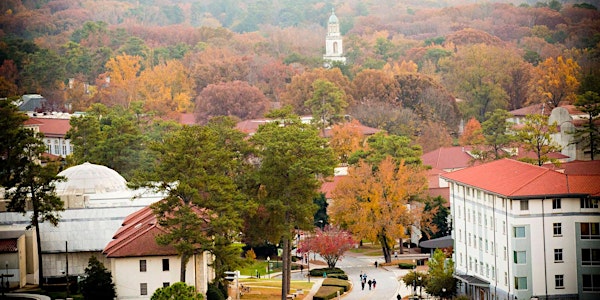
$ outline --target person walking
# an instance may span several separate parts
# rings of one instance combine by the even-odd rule
[[[375,261],[374,266],[375,264],[375,268],[378,268],[378,261]]]
[[[367,283],[369,288],[369,290],[371,290],[372,282],[373,281],[369,279]]]
[[[402,300],[402,297],[400,293],[396,296],[397,300]]]
[[[377,288],[376,287],[376,281],[377,280],[373,279],[372,280],[373,289]]]
[[[361,274],[361,286],[363,291],[365,288],[365,283],[366,285],[365,279],[364,277],[363,279]]]

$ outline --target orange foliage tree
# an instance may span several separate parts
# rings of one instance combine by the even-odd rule
[[[482,127],[480,122],[476,118],[471,118],[467,123],[464,128],[463,134],[460,136],[459,142],[461,146],[474,145],[479,145],[485,143],[485,138],[482,133]]]
[[[145,70],[140,74],[139,81],[139,94],[140,100],[144,102],[144,110],[154,112],[160,115],[168,115],[177,112],[188,112],[193,108],[192,101],[194,94],[194,82],[180,61],[172,60]]]
[[[348,170],[348,176],[344,177],[332,192],[331,216],[333,222],[347,229],[359,238],[380,242],[386,263],[391,261],[391,250],[396,240],[404,237],[406,228],[419,222],[415,217],[421,213],[409,210],[409,204],[411,200],[419,198],[427,188],[427,182],[424,172],[420,166],[406,164],[402,159],[397,165],[389,155],[374,168],[369,164],[363,161]]]
[[[141,57],[124,54],[110,59],[106,64],[107,73],[103,75],[109,79],[100,85],[103,87],[100,91],[100,99],[102,103],[111,106],[118,105],[129,108],[132,102],[137,100],[138,87],[137,80],[138,73],[141,68]]]
[[[360,149],[363,138],[363,135],[360,128],[361,125],[358,120],[351,120],[353,121],[342,124],[336,124],[331,127],[331,138],[329,142],[330,147],[332,148],[336,156],[342,164],[346,164],[351,153],[352,153]]]

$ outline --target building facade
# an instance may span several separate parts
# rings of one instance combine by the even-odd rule
[[[454,246],[455,275],[460,281],[460,292],[466,294],[472,299],[512,300],[519,299],[597,299],[600,294],[600,210],[597,205],[600,194],[600,174],[569,175],[544,168],[508,159],[504,159],[442,175],[450,184],[450,191]]]

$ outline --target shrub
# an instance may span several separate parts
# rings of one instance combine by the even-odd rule
[[[340,279],[344,280],[348,280],[348,275],[346,274],[340,274],[336,273],[330,274],[328,273],[327,277],[330,278]]]
[[[248,250],[245,255],[247,260],[251,261],[252,262],[256,259],[256,255],[253,249],[252,248]]]
[[[415,264],[407,263],[399,263],[398,266],[400,269],[413,269],[417,266]]]
[[[213,283],[209,283],[206,295],[207,295],[207,300],[225,300],[226,298],[218,287]]]
[[[310,274],[311,276],[315,276],[322,277],[324,272],[325,273],[328,275],[328,276],[332,274],[342,274],[346,273],[342,270],[338,268],[322,268],[318,269],[314,269],[310,270]]]
[[[343,288],[343,291],[348,291],[350,288],[350,283],[346,280],[339,279],[333,278],[328,278],[323,281],[322,286],[334,286]]]
[[[81,291],[85,299],[95,300],[96,299],[100,300],[105,299],[112,299],[117,296],[114,283],[112,281],[112,275],[105,267],[95,256],[91,256],[88,263],[88,267],[85,268],[86,277],[80,284]]]
[[[341,294],[343,293],[343,288],[335,286],[321,286],[313,298],[315,300],[325,300],[332,299],[336,297],[338,292]]]

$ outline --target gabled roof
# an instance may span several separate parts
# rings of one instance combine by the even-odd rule
[[[331,199],[331,193],[335,188],[342,178],[346,176],[342,175],[340,176],[334,176],[332,180],[331,181],[327,181],[322,184],[320,191],[321,193],[325,194],[326,199]]]
[[[443,170],[452,170],[465,168],[471,165],[471,160],[474,158],[468,153],[473,147],[467,147],[455,146],[453,147],[442,147],[424,154],[421,157],[423,165],[427,165],[433,168]]]
[[[113,238],[108,244],[103,251],[106,256],[111,258],[122,257],[137,257],[146,256],[169,255],[176,255],[177,253],[173,246],[161,246],[156,243],[156,236],[165,232],[158,226],[156,217],[150,207],[146,207],[134,213],[125,218],[121,228],[118,229]]]
[[[509,113],[514,116],[518,116],[523,117],[527,115],[538,114],[542,114],[543,111],[546,115],[547,115],[551,114],[549,109],[544,109],[544,105],[542,104],[534,104],[529,106],[524,107],[514,110],[510,111]]]
[[[541,167],[509,159],[502,159],[495,161],[442,175],[442,177],[450,181],[458,182],[509,198],[517,199],[522,198],[532,198],[587,195],[598,197],[600,196],[600,175],[591,175],[571,176]]]

